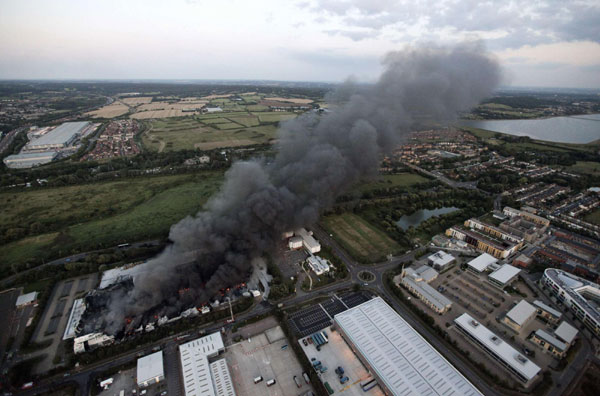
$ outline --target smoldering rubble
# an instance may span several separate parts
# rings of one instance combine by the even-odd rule
[[[491,93],[501,80],[500,66],[477,44],[466,44],[451,48],[432,47],[410,48],[387,54],[383,60],[384,71],[375,84],[359,87],[348,83],[329,99],[331,111],[321,115],[314,112],[307,113],[282,125],[278,133],[277,156],[269,162],[259,159],[234,163],[225,176],[225,181],[219,193],[208,202],[203,211],[172,226],[169,237],[173,243],[147,265],[148,270],[136,275],[132,286],[105,297],[106,314],[102,317],[105,333],[115,333],[121,330],[129,317],[141,322],[149,314],[168,315],[208,301],[222,288],[245,281],[251,275],[251,260],[271,252],[284,231],[314,225],[323,210],[331,207],[337,197],[358,181],[375,175],[382,155],[396,146],[415,123],[421,120],[445,122],[455,117],[458,111],[469,109]],[[183,297],[179,291],[183,289],[188,290]]]

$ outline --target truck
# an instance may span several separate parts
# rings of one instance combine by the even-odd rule
[[[302,386],[302,385],[298,379],[297,376],[294,376],[293,379],[297,386],[297,388],[301,388]]]
[[[324,385],[329,395],[333,394],[334,392],[332,388],[327,381],[326,383],[325,381]]]

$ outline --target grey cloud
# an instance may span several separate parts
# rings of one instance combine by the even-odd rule
[[[333,29],[331,30],[325,30],[324,33],[331,35],[337,35],[347,37],[355,41],[360,41],[369,38],[373,38],[379,35],[378,31],[368,30],[357,31],[355,30]]]

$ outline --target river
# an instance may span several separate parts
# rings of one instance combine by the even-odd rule
[[[566,117],[555,117],[540,119],[512,120],[460,120],[459,125],[472,127],[519,136],[528,136],[534,139],[556,142],[586,144],[600,139],[600,114],[586,114]]]

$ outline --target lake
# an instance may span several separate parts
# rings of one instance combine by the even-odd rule
[[[415,212],[410,215],[405,215],[400,218],[395,224],[405,231],[411,226],[416,227],[421,223],[426,220],[434,216],[437,216],[453,212],[460,209],[455,207],[444,207],[435,209],[431,210],[427,209],[422,209]]]
[[[528,136],[534,139],[556,142],[585,144],[600,139],[600,114],[586,114],[582,115],[563,117],[555,117],[540,119],[512,120],[460,120],[459,125],[472,127],[519,136]]]

